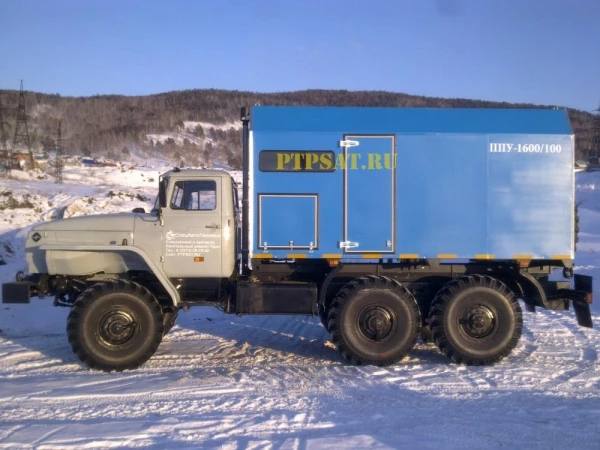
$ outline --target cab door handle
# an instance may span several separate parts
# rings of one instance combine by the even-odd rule
[[[206,225],[205,227],[207,228],[214,229],[220,229],[220,225]]]

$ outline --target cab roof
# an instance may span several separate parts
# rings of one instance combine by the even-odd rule
[[[184,178],[207,177],[226,177],[231,178],[231,176],[228,172],[224,170],[206,169],[182,169],[176,168],[162,174],[165,177],[180,177]]]

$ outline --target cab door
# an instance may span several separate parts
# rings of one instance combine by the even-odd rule
[[[174,278],[210,278],[223,276],[222,263],[222,182],[220,177],[207,177],[202,179],[184,180],[175,180],[169,190],[170,196],[167,208],[163,208],[162,245],[162,252],[163,269],[167,276]]]

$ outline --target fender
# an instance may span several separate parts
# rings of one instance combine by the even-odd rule
[[[536,311],[533,305],[542,307],[546,309],[548,305],[547,297],[543,287],[537,279],[527,272],[520,272],[518,275],[517,280],[523,282],[523,291],[526,296],[525,301],[527,306],[531,306],[532,309],[527,308],[532,312]]]
[[[140,256],[152,271],[171,298],[174,306],[177,307],[180,302],[179,294],[173,285],[160,269],[146,253],[136,247],[126,246],[116,246],[112,245],[106,246],[89,246],[73,245],[51,244],[47,244],[39,247],[42,251],[71,251],[94,252],[109,252],[113,253],[130,252],[135,253]]]
[[[335,268],[327,275],[322,284],[319,291],[318,302],[318,306],[325,306],[326,302],[326,298],[327,290],[331,282],[343,268],[343,264],[340,264]]]

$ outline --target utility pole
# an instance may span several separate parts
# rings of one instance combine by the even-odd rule
[[[26,109],[25,102],[25,94],[23,88],[23,81],[21,80],[17,113],[17,119],[15,129],[15,133],[13,141],[13,149],[16,149],[17,145],[22,143],[29,152],[30,169],[33,169],[35,165],[35,160],[31,148],[28,130]]]
[[[0,149],[2,157],[3,162],[5,167],[5,174],[6,178],[11,178],[12,155],[12,151],[8,149],[7,137],[4,125],[8,125],[4,120],[4,111],[2,103],[0,97]]]
[[[62,150],[63,144],[63,140],[61,134],[61,122],[63,121],[59,120],[58,125],[57,137],[55,149],[56,150],[55,173],[55,181],[58,185],[63,183],[63,148]]]

